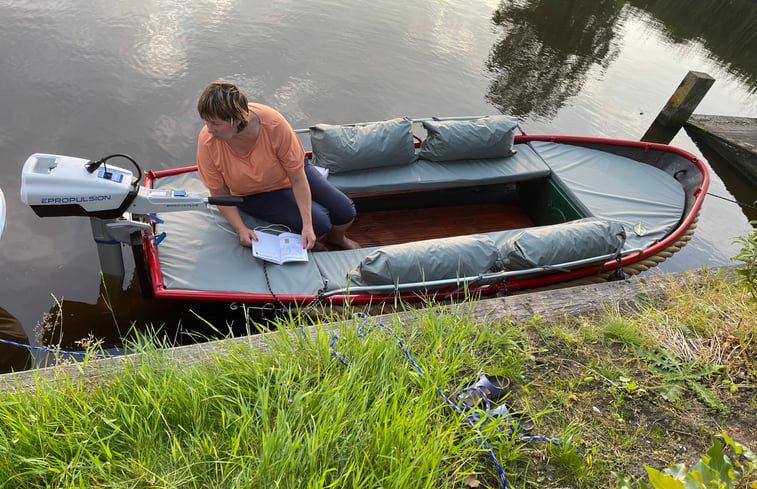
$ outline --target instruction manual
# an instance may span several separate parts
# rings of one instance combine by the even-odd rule
[[[308,261],[307,250],[302,248],[302,235],[286,232],[275,234],[263,231],[255,231],[258,241],[252,241],[252,256],[278,264],[282,264],[287,262]]]

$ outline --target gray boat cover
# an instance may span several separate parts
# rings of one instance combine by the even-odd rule
[[[535,141],[532,146],[548,164],[552,170],[552,176],[568,194],[586,210],[588,215],[622,222],[627,232],[625,249],[644,248],[656,240],[663,239],[677,226],[682,217],[685,206],[684,187],[669,174],[651,165],[640,164],[632,159],[596,150],[565,144]]]
[[[270,283],[269,290],[261,260],[253,258],[249,249],[239,246],[237,236],[214,206],[207,209],[160,214],[165,223],[155,225],[157,233],[166,231],[166,237],[157,248],[164,286],[169,289],[240,292],[254,294],[315,294],[326,285],[329,291],[348,287],[350,272],[378,248],[309,253],[309,262],[265,265]],[[636,162],[628,158],[577,146],[547,142],[532,142],[533,148],[517,143],[515,156],[506,159],[509,165],[527,160],[541,161],[549,174],[576,200],[589,216],[622,223],[627,236],[623,250],[643,248],[665,237],[680,221],[684,208],[684,193],[679,183],[670,175],[656,168]],[[194,172],[154,179],[153,187],[204,192],[204,187]],[[446,178],[453,187],[456,181],[470,179],[473,172],[470,165],[445,165],[451,162],[443,162],[445,170],[437,172],[435,186]],[[499,249],[523,230],[484,233]],[[375,179],[351,184],[355,187],[376,189]],[[251,228],[269,224],[245,215],[244,219]],[[328,175],[333,182],[346,181],[347,174]],[[374,170],[358,170],[350,173],[372,172]],[[414,270],[420,270],[414,262]],[[614,226],[610,232],[615,235]]]

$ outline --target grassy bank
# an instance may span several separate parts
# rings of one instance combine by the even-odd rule
[[[711,436],[723,432],[745,445],[757,449],[757,304],[748,292],[713,274],[693,274],[663,300],[649,302],[635,312],[603,311],[595,315],[549,322],[536,317],[522,324],[470,321],[469,304],[461,304],[454,313],[418,312],[410,322],[381,325],[357,319],[345,323],[337,339],[326,333],[306,338],[296,320],[282,323],[268,355],[241,343],[214,357],[212,362],[177,367],[152,347],[143,348],[142,361],[103,383],[41,382],[35,391],[2,394],[0,409],[0,487],[238,488],[247,487],[432,487],[437,488],[502,487],[494,459],[502,465],[509,487],[616,487],[616,473],[643,480],[646,464],[659,469],[678,463],[694,464],[711,444]],[[521,430],[511,436],[504,418],[492,418],[476,430],[435,389],[452,398],[481,372],[508,376],[512,386],[505,402],[535,420],[534,434],[561,441],[520,440]],[[413,365],[398,339],[419,367]],[[489,443],[491,455],[479,442]]]

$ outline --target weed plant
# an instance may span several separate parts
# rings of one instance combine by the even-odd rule
[[[751,293],[753,299],[757,302],[757,221],[751,221],[752,229],[751,233],[745,236],[738,237],[733,241],[743,246],[737,255],[733,257],[733,260],[742,262],[743,267],[736,270],[739,282]]]

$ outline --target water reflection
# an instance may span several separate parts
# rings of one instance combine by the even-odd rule
[[[616,33],[624,2],[620,0],[582,0],[570,2],[559,0],[533,0],[515,3],[506,0],[501,2],[492,17],[493,23],[503,29],[504,35],[492,48],[486,67],[495,75],[486,98],[503,113],[519,116],[532,115],[553,116],[569,97],[577,94],[584,84],[591,68],[595,66],[606,68],[618,52]]]
[[[127,287],[121,288],[123,278],[101,275],[100,293],[96,303],[66,300],[56,300],[39,325],[38,330],[43,345],[49,348],[68,350],[80,350],[92,345],[99,345],[105,348],[117,347],[127,343],[143,342],[145,337],[153,338],[161,344],[181,345],[231,335],[247,334],[250,328],[255,329],[273,318],[273,309],[261,310],[226,304],[162,300],[158,301],[144,296],[136,272]],[[37,364],[44,362],[37,358]]]
[[[692,139],[710,166],[722,181],[728,191],[741,208],[748,220],[752,221],[757,220],[757,202],[755,202],[756,189],[755,185],[722,156],[715,151],[705,142],[693,134],[689,133]],[[709,196],[720,197],[711,193]]]
[[[502,112],[522,117],[527,115],[553,117],[569,97],[578,94],[595,69],[605,70],[617,55],[624,22],[631,16],[642,17],[653,31],[662,32],[669,42],[699,50],[699,43],[705,48],[708,56],[718,62],[729,73],[748,85],[753,93],[757,90],[757,30],[753,28],[757,15],[757,3],[749,0],[734,0],[728,3],[717,0],[684,1],[654,0],[582,0],[571,2],[556,0],[526,0],[517,2],[502,0],[492,16],[492,22],[504,32],[501,38],[493,47],[486,65],[493,76],[486,98]],[[718,22],[711,21],[715,15]]]
[[[126,2],[0,0],[0,17],[6,21],[0,32],[0,106],[7,122],[0,130],[5,162],[0,171],[0,181],[12,197],[9,203],[10,233],[3,237],[0,258],[4,273],[0,280],[0,302],[21,320],[34,345],[40,342],[34,327],[44,313],[57,318],[59,305],[51,306],[51,295],[60,299],[65,330],[62,346],[71,348],[91,331],[110,342],[119,334],[104,298],[88,222],[79,218],[39,219],[17,199],[22,161],[34,151],[93,158],[120,151],[132,155],[146,169],[168,168],[193,163],[198,122],[194,105],[200,89],[218,76],[236,80],[253,99],[276,106],[300,128],[315,122],[350,122],[405,115],[414,116],[474,114],[495,111],[549,117],[569,102],[571,110],[559,111],[555,121],[527,121],[572,133],[597,134],[597,126],[614,135],[643,133],[636,107],[658,97],[667,98],[694,59],[698,64],[712,50],[723,69],[743,74],[754,88],[756,53],[751,23],[756,5],[749,0],[682,2],[642,0],[513,0],[404,2],[335,1],[141,0]],[[200,304],[178,306],[168,301],[143,300],[136,285],[121,293],[121,284],[109,289],[119,328],[188,324]],[[708,235],[703,224],[694,242],[673,263],[685,267],[718,262],[724,254],[721,238],[740,222],[741,215],[714,216],[701,221],[718,230]],[[744,89],[738,84],[718,83],[708,97],[728,114],[741,107]],[[661,66],[667,64],[682,70],[660,83]],[[212,322],[222,325],[237,312],[228,312]],[[640,49],[639,35],[649,35],[647,49]],[[653,57],[657,62],[640,68],[643,57]],[[44,344],[56,344],[60,338],[49,335]],[[669,49],[669,43],[684,41],[680,49]],[[655,77],[639,89],[635,81]],[[699,246],[699,253],[684,255]]]
[[[672,42],[677,44],[695,41],[700,42],[709,52],[709,56],[722,64],[728,72],[750,86],[753,93],[757,90],[757,30],[754,26],[757,19],[757,3],[752,0],[733,0],[726,2],[719,0],[699,0],[695,2],[680,0],[628,0],[629,4],[652,15],[657,28]]]
[[[0,374],[12,371],[20,371],[31,367],[31,356],[29,350],[20,345],[28,344],[28,338],[19,320],[8,312],[4,308],[0,307],[0,340],[4,340],[0,344]]]

